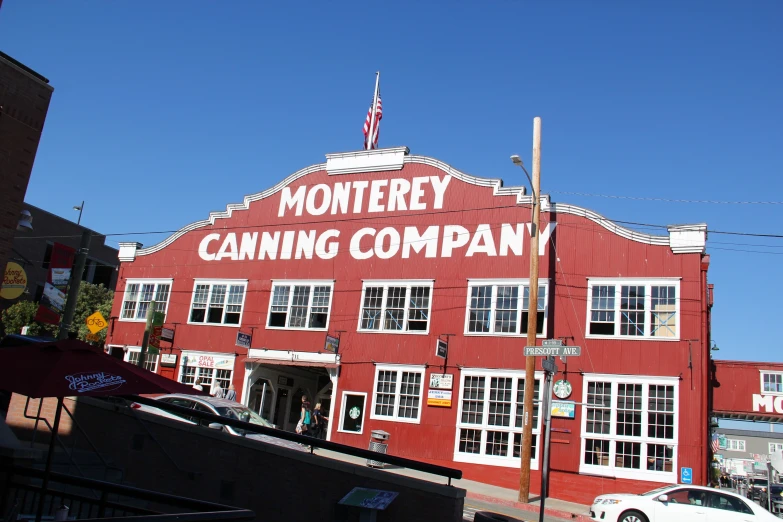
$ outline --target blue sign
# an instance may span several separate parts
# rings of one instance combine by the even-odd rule
[[[692,478],[693,480],[692,472],[692,468],[682,467],[681,470],[681,475],[680,482],[684,484],[692,484]]]
[[[241,332],[237,332],[236,346],[242,347],[250,349],[251,343],[252,338],[250,334],[243,333]]]

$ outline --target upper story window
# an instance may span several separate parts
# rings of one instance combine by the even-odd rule
[[[734,451],[738,451],[742,452],[746,451],[746,441],[739,439],[727,439],[727,450]]]
[[[783,443],[778,443],[770,442],[772,443],[768,443],[769,449],[768,453],[770,453],[770,454],[783,451]]]
[[[783,372],[761,371],[761,394],[783,394]]]
[[[127,321],[145,321],[148,308],[153,299],[156,303],[156,311],[166,313],[171,290],[172,283],[171,279],[162,280],[142,279],[127,279],[123,299],[122,309],[120,315],[120,320]]]
[[[525,280],[482,280],[469,280],[468,287],[468,298],[465,331],[466,335],[526,335],[528,326],[529,292],[529,282]],[[539,285],[537,304],[536,331],[537,335],[543,335],[546,331],[548,292],[548,284],[544,283]]]
[[[678,419],[678,378],[607,375],[585,375],[584,379],[582,427],[582,457],[580,463],[580,472],[623,478],[637,478],[645,475],[651,480],[676,482],[677,435]]]
[[[429,330],[433,281],[364,281],[363,286],[363,296],[359,324],[359,331],[380,331],[404,333],[427,333]]]
[[[371,418],[376,419],[394,420],[400,422],[418,423],[421,415],[421,403],[424,386],[423,384],[425,367],[388,365],[376,367],[375,383]]]
[[[609,279],[589,279],[588,284],[588,316],[587,335],[593,337],[626,337],[674,340],[679,339],[680,307],[679,291],[680,287],[679,279],[641,280]]]
[[[274,281],[272,288],[269,313],[267,324],[267,328],[285,328],[325,330],[328,328],[333,289],[333,281]]]
[[[241,280],[196,280],[190,310],[188,324],[239,325],[241,320],[247,285],[247,281]]]

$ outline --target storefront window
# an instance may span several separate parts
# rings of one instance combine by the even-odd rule
[[[232,383],[234,362],[234,357],[228,357],[221,354],[215,354],[203,352],[192,352],[184,351],[181,358],[180,376],[179,381],[187,385],[194,385],[197,380],[200,380],[204,391],[208,393],[217,382],[225,390]]]
[[[365,413],[365,407],[367,394],[358,392],[343,392],[343,396],[340,419],[340,423],[338,431],[359,434],[363,433],[363,421]]]
[[[423,388],[422,383],[425,367],[405,367],[393,365],[377,366],[373,399],[373,406],[371,418],[397,421],[402,422],[419,422],[420,418]]]

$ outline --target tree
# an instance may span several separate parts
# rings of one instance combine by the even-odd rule
[[[110,317],[114,292],[106,288],[101,284],[97,285],[86,282],[82,282],[80,286],[71,331],[77,332],[78,339],[85,340],[90,332],[86,324],[86,319],[96,311],[100,312],[107,321]],[[28,335],[37,336],[49,336],[56,337],[60,326],[41,323],[34,320],[39,304],[31,301],[20,301],[2,312],[2,320],[6,334],[20,334],[23,326],[29,326]],[[105,342],[107,327],[96,334],[100,337],[100,343]]]
[[[55,325],[41,323],[34,320],[36,314],[39,306],[37,302],[23,300],[16,303],[2,312],[2,321],[6,334],[20,334],[24,326],[29,326],[28,335],[35,336],[45,336],[56,337],[58,327]]]

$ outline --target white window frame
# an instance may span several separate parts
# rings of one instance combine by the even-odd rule
[[[189,366],[185,364],[186,360],[191,357],[205,356],[210,357],[219,357],[231,360],[231,368],[212,368],[196,366],[191,366],[196,369],[194,376],[194,383],[200,377],[203,371],[212,371],[210,390],[206,388],[202,391],[209,393],[214,386],[217,370],[228,370],[231,372],[229,382],[233,382],[235,376],[236,364],[236,355],[232,353],[197,351],[193,351],[183,350],[180,355],[178,367],[177,382],[191,387],[194,384],[187,384],[183,382],[183,377],[185,372],[185,368]]]
[[[359,306],[359,314],[357,326],[357,332],[366,333],[371,333],[417,335],[428,335],[431,327],[432,317],[432,309],[434,285],[434,280],[363,280],[362,289]],[[410,309],[411,288],[416,287],[428,287],[430,291],[427,312],[427,326],[426,330],[393,330],[384,328],[387,296],[389,287],[406,287],[406,293],[404,315],[405,327],[407,328],[409,320],[408,314]],[[365,296],[367,287],[383,287],[383,291],[381,307],[380,329],[363,329],[362,324]]]
[[[680,410],[679,377],[664,377],[605,374],[584,374],[583,379],[580,452],[579,457],[579,473],[601,476],[677,484],[678,480],[678,461]],[[647,436],[649,405],[649,385],[674,386],[673,435],[672,439],[660,439]],[[619,384],[642,384],[641,437],[616,435],[617,423],[617,414],[616,399]],[[611,382],[610,429],[610,433],[605,435],[588,433],[586,431],[588,405],[587,404],[588,386],[589,382]],[[673,446],[671,471],[658,471],[646,469],[646,444]],[[641,443],[640,456],[640,465],[643,469],[623,468],[615,468],[616,442],[630,442]],[[584,463],[584,459],[587,439],[609,440],[609,466],[601,466]]]
[[[529,279],[468,279],[467,294],[464,328],[464,336],[491,336],[514,337],[526,337],[528,333],[520,333],[522,328],[522,314],[528,312],[528,307],[523,307],[524,295],[524,288],[529,286]],[[469,332],[472,288],[479,286],[492,286],[491,310],[493,315],[491,322],[493,330],[495,323],[494,314],[496,310],[498,286],[519,286],[517,309],[517,327],[516,332]],[[544,288],[544,320],[541,334],[536,333],[536,338],[546,338],[548,329],[549,291],[550,285],[548,279],[539,279],[539,289]]]
[[[588,278],[587,285],[585,337],[599,339],[625,339],[663,341],[680,341],[682,320],[681,305],[682,298],[681,289],[681,278]],[[651,286],[674,286],[676,290],[675,307],[676,331],[674,337],[651,336],[652,296]],[[620,335],[621,325],[622,286],[645,286],[644,331],[644,336]],[[615,333],[611,335],[591,334],[590,330],[592,306],[592,290],[594,286],[615,286],[614,318]]]
[[[763,395],[768,395],[779,396],[783,395],[783,392],[767,391],[764,390],[764,375],[773,375],[780,376],[783,381],[783,372],[781,371],[764,370],[760,370],[760,393]]]
[[[727,439],[727,446],[726,450],[736,452],[746,452],[746,440],[742,439]],[[737,446],[732,448],[732,445]]]
[[[173,279],[150,279],[137,278],[125,280],[125,286],[123,292],[123,296],[119,313],[119,321],[126,322],[146,322],[146,313],[144,317],[135,317],[138,313],[141,290],[142,286],[146,284],[154,284],[155,286],[153,293],[153,297],[157,295],[159,285],[164,284],[169,284],[169,290],[166,301],[163,307],[163,313],[167,314],[168,307],[173,289]],[[135,300],[136,305],[134,309],[134,318],[124,318],[124,306],[128,296],[128,287],[133,284],[139,284],[139,289],[138,294]],[[156,308],[158,308],[158,304],[156,301]]]
[[[347,395],[360,396],[364,396],[364,414],[366,414],[367,406],[367,392],[347,391],[342,391],[341,404],[339,414],[339,421],[337,431],[341,433],[345,433],[355,435],[359,435],[363,434],[365,426],[364,417],[362,419],[361,428],[359,432],[348,430],[343,430],[343,422],[346,403]]]
[[[370,412],[370,419],[406,423],[419,424],[421,419],[422,411],[425,405],[424,398],[424,390],[428,387],[425,381],[426,375],[426,366],[385,364],[375,366],[375,373],[374,382],[372,390],[372,402]],[[399,417],[398,414],[400,399],[402,376],[403,372],[415,373],[419,373],[421,377],[419,393],[419,404],[416,418]],[[393,416],[376,414],[377,394],[378,379],[380,371],[393,371],[397,372],[397,376],[393,408]]]
[[[769,442],[768,445],[768,453],[770,454],[778,452],[783,451],[783,443]]]
[[[248,280],[244,279],[194,279],[193,287],[190,304],[187,313],[187,324],[192,325],[204,326],[227,327],[237,328],[241,327],[244,314],[247,295]],[[223,320],[225,320],[226,311],[228,304],[227,302],[230,290],[230,286],[242,286],[244,287],[239,320],[237,324],[216,323],[206,322],[208,316],[210,303],[214,285],[225,285],[227,288],[225,299],[223,305]],[[198,285],[209,285],[210,289],[207,295],[207,301],[205,311],[205,322],[197,322],[191,321],[191,316],[193,309],[196,294],[196,290]]]
[[[334,280],[272,280],[272,285],[270,293],[268,311],[265,325],[265,329],[276,330],[303,331],[328,331],[333,309]],[[292,303],[294,295],[293,287],[298,286],[309,286],[310,290],[308,304],[307,321],[308,325],[312,311],[313,305],[313,295],[314,287],[319,286],[327,286],[330,288],[329,301],[329,310],[327,315],[326,326],[322,328],[298,327],[291,327],[287,326],[281,327],[273,326],[269,326],[272,312],[272,308],[275,291],[277,286],[288,286],[292,288],[289,293],[286,316],[286,323],[290,320]]]
[[[514,434],[522,434],[523,427],[516,428],[516,409],[512,406],[510,427],[488,425],[489,405],[489,396],[485,394],[482,418],[482,424],[471,424],[462,422],[465,377],[485,377],[485,390],[488,390],[492,377],[511,378],[513,383],[512,388],[512,404],[516,404],[518,380],[526,377],[526,372],[522,370],[472,369],[463,369],[459,378],[459,388],[454,451],[453,461],[503,467],[519,468],[521,464],[521,458],[513,457]],[[459,451],[461,429],[474,429],[482,432],[481,443],[482,453],[486,448],[486,431],[492,431],[509,432],[509,456],[501,456],[464,453]],[[539,470],[539,456],[544,442],[541,435],[542,419],[545,413],[539,402],[539,414],[536,423],[531,432],[538,437],[535,450],[531,455],[531,469]],[[539,396],[543,396],[544,384],[544,373],[537,371],[534,378],[539,384]]]
[[[131,353],[141,353],[141,347],[127,346],[127,348],[124,352],[123,359],[126,362],[130,362]],[[154,354],[154,365],[152,369],[149,370],[153,373],[157,373],[159,365],[160,358],[160,354]],[[149,359],[152,355],[148,350],[145,354],[145,359]],[[142,367],[146,367],[146,365]]]

